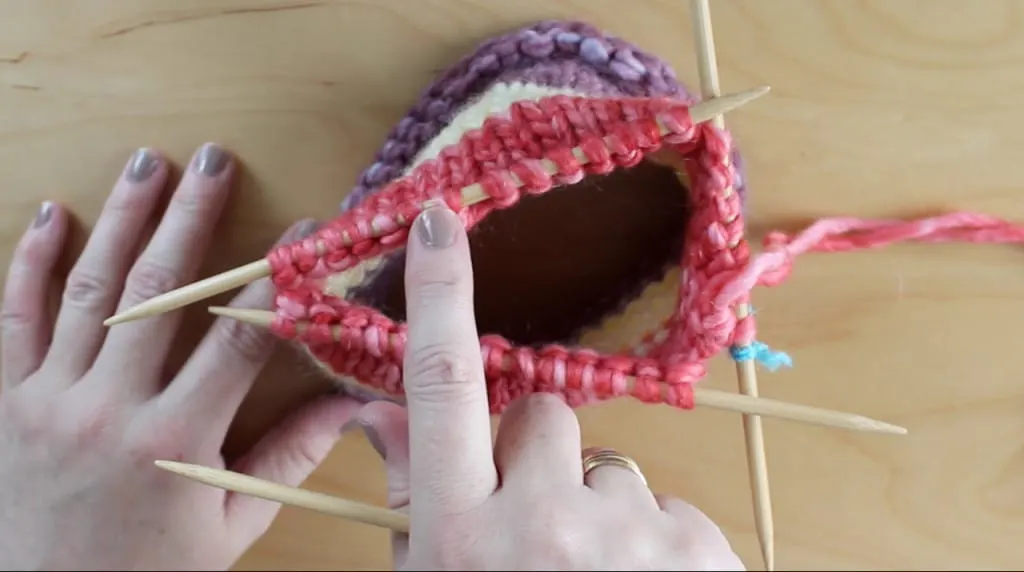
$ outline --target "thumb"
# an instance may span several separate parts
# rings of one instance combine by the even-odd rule
[[[407,409],[393,402],[380,400],[368,403],[357,414],[355,420],[363,428],[368,440],[385,462],[388,489],[386,502],[390,508],[406,513],[410,498],[410,472]],[[393,568],[398,569],[404,568],[408,550],[408,535],[400,533],[392,533]]]
[[[355,416],[362,404],[344,395],[331,394],[320,397],[303,406],[270,431],[245,455],[237,460],[232,470],[258,478],[294,487],[299,487],[325,459],[341,436],[343,428]],[[230,492],[225,501],[225,513],[230,527],[246,529],[238,532],[252,540],[265,533],[281,508],[279,503],[238,493]]]

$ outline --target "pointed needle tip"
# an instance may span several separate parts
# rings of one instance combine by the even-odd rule
[[[116,315],[110,317],[103,321],[103,325],[106,327],[110,327],[127,321],[123,315]]]
[[[896,435],[908,435],[908,429],[904,427],[868,418],[864,418],[861,422],[864,426],[864,427],[878,432]]]

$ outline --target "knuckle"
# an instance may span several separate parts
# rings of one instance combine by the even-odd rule
[[[672,519],[693,529],[703,529],[709,526],[716,529],[717,527],[700,509],[688,502],[680,498],[674,496],[659,494],[656,499],[663,512],[667,513]]]
[[[116,414],[111,407],[101,406],[96,406],[87,409],[77,416],[67,429],[74,443],[83,448],[92,446],[103,441],[105,437],[117,421]]]
[[[323,462],[323,454],[316,450],[313,445],[309,440],[305,440],[292,450],[292,466],[307,467],[317,467]]]
[[[626,561],[619,564],[628,567],[632,565],[642,569],[658,569],[660,561],[665,557],[666,547],[673,546],[668,536],[659,528],[643,527],[632,527],[622,531],[616,531],[615,537],[629,547],[629,551],[621,554]]]
[[[695,506],[680,498],[663,495],[656,495],[658,503],[662,510],[668,517],[667,522],[670,533],[676,545],[683,547],[695,554],[707,551],[712,554],[732,551],[730,545],[721,528],[709,517],[702,511]]]
[[[140,193],[135,190],[123,189],[123,192],[116,192],[111,194],[104,206],[101,216],[109,218],[116,221],[138,217],[147,211],[150,204],[150,197],[144,192]]]
[[[214,326],[219,343],[244,359],[251,361],[256,361],[266,359],[273,346],[274,338],[266,331],[245,323],[235,320],[221,318],[216,321]]]
[[[146,466],[156,459],[174,459],[178,458],[189,434],[189,430],[183,418],[173,419],[167,418],[148,424],[142,428],[128,432],[126,443],[126,450],[130,458]]]
[[[444,541],[439,541],[433,549],[433,558],[439,570],[466,570],[473,569],[471,556],[466,549],[461,546],[456,542]]]
[[[478,377],[478,367],[471,358],[447,343],[433,343],[420,346],[410,351],[406,366],[407,383],[406,392],[412,392],[418,397],[447,400],[465,393],[466,386]]]
[[[38,442],[50,435],[53,425],[47,422],[46,410],[40,410],[29,406],[16,397],[6,396],[0,400],[0,414],[5,421],[5,425],[9,426],[17,437],[26,442]]]
[[[538,556],[543,561],[549,563],[555,569],[567,569],[579,562],[580,550],[580,538],[577,532],[580,524],[564,510],[564,505],[555,499],[544,499],[543,501],[533,503],[531,510],[531,521],[538,523],[536,528],[531,528],[538,536],[530,542],[538,548]]]
[[[112,294],[112,285],[108,279],[86,269],[76,268],[70,273],[64,290],[63,299],[65,303],[77,307],[89,309],[96,309],[105,304]]]
[[[201,192],[205,189],[203,185],[196,185],[183,185],[181,189],[174,193],[171,200],[171,206],[176,210],[186,215],[193,214],[198,214],[203,208],[205,202],[205,198],[209,193]]]
[[[409,294],[416,297],[422,305],[440,303],[448,306],[471,305],[472,281],[454,272],[446,272],[434,268],[425,270],[413,269],[410,276]]]
[[[171,205],[175,215],[187,220],[199,220],[205,218],[207,214],[215,208],[219,198],[223,196],[227,186],[220,182],[206,180],[184,185],[172,196]]]
[[[17,307],[5,300],[2,310],[0,310],[0,330],[12,333],[23,330],[33,324],[36,318],[27,308]]]
[[[475,542],[466,542],[474,537],[475,533],[467,533],[467,530],[474,530],[458,523],[458,519],[448,519],[448,522],[441,522],[433,533],[434,539],[432,546],[432,559],[440,570],[483,570],[488,568],[488,562],[484,561],[482,553],[475,544]]]
[[[141,260],[132,270],[128,278],[126,289],[126,294],[134,300],[146,300],[166,293],[176,288],[179,284],[179,278],[178,273],[163,265],[151,261]]]
[[[324,441],[307,439],[301,439],[279,455],[274,455],[273,458],[264,457],[266,465],[264,471],[273,475],[287,475],[297,469],[310,470],[320,466],[329,451]]]
[[[579,421],[575,413],[565,402],[562,398],[553,393],[545,391],[539,391],[518,398],[501,418],[501,427],[508,426],[513,435],[524,434],[532,434],[537,431],[549,435],[557,435],[561,439],[572,439],[578,441],[580,433]],[[522,427],[531,427],[531,431],[523,432]]]
[[[657,494],[656,499],[662,510],[670,515],[674,518],[682,520],[692,515],[693,507],[684,501],[676,497],[663,494]]]

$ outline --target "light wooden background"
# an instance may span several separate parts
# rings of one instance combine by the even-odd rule
[[[216,139],[234,148],[246,162],[246,176],[204,273],[212,273],[258,256],[289,223],[304,216],[328,217],[389,130],[435,74],[488,36],[546,17],[582,18],[668,58],[691,86],[696,79],[688,10],[684,0],[611,0],[484,2],[464,0],[297,1],[293,0],[0,0],[0,240],[5,267],[13,244],[43,198],[63,201],[88,229],[127,155],[139,145],[157,146],[183,162],[199,143]],[[910,427],[905,438],[868,436],[767,420],[766,429],[781,569],[1016,569],[1024,564],[1024,340],[1017,326],[1024,315],[1024,250],[1005,246],[908,246],[864,253],[806,256],[787,285],[756,293],[763,341],[793,354],[796,369],[761,376],[762,392],[768,396],[862,413]],[[712,5],[724,91],[771,84],[772,94],[728,118],[750,165],[752,229],[793,228],[823,215],[906,216],[969,208],[1024,221],[1024,104],[1024,1],[715,0]],[[684,413],[623,402],[579,411],[586,442],[619,448],[636,457],[655,487],[690,499],[720,522],[750,568],[761,568],[753,528],[739,416],[721,412]],[[386,532],[287,508],[270,531],[238,565],[241,570],[386,568],[389,564]],[[284,356],[270,369],[245,407],[229,447],[242,448],[299,399],[322,388],[310,373]],[[305,486],[378,503],[383,502],[383,471],[364,438],[346,439]],[[720,361],[708,384],[735,389],[731,364]],[[190,324],[207,324],[201,308],[193,308]]]

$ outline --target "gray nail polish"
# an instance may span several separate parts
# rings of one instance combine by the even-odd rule
[[[148,149],[140,149],[133,155],[128,164],[126,172],[126,178],[131,181],[136,183],[140,183],[148,179],[157,169],[159,162],[157,155]]]
[[[462,223],[458,216],[444,205],[430,206],[418,216],[415,222],[416,232],[421,242],[430,248],[441,249],[450,247],[455,241],[459,227]]]
[[[46,201],[41,206],[33,222],[33,228],[40,228],[48,223],[52,215],[52,202]]]
[[[221,148],[213,144],[208,144],[203,146],[196,156],[192,167],[198,172],[208,176],[215,176],[221,173],[227,165],[230,156]]]
[[[375,429],[368,423],[360,419],[351,419],[342,426],[340,433],[344,435],[357,428],[361,428],[368,441],[381,458],[386,460],[386,450]]]
[[[312,234],[318,229],[319,225],[318,221],[311,219],[301,223],[296,230],[296,235],[299,240],[307,237]]]
[[[374,428],[368,424],[360,422],[361,425],[368,441],[382,459],[386,460],[386,449],[383,444]]]

